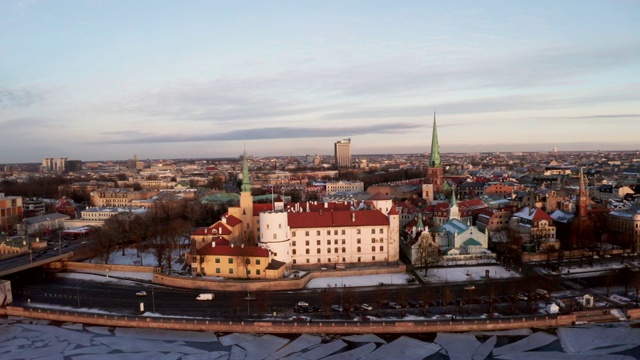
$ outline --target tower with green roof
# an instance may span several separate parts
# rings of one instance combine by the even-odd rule
[[[443,176],[443,169],[441,165],[440,151],[439,146],[438,138],[435,111],[434,113],[432,136],[431,149],[428,168],[427,173],[427,177],[433,185],[433,192],[436,194],[441,194],[444,192],[443,185],[444,181]]]

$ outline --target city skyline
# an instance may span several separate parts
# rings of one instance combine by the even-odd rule
[[[640,123],[640,31],[636,25],[640,12],[635,2],[524,2],[514,5],[504,2],[374,2],[270,3],[246,1],[237,3],[148,1],[124,2],[65,1],[61,2],[7,1],[0,3],[0,23],[6,31],[0,32],[0,127],[4,135],[0,143],[0,163],[40,162],[46,156],[85,160],[127,159],[138,153],[141,158],[213,158],[237,156],[244,151],[257,156],[332,154],[334,142],[351,137],[353,154],[425,153],[429,150],[433,115],[436,111],[441,152],[552,151],[639,150]]]

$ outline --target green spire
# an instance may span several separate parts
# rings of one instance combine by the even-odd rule
[[[457,206],[456,189],[456,187],[452,187],[452,194],[450,204],[450,208],[454,206]]]
[[[247,157],[246,152],[246,148],[243,154],[243,172],[242,170],[243,177],[241,189],[241,192],[246,192],[250,193],[251,191],[250,179],[249,175]]]
[[[422,221],[422,215],[420,212],[418,215],[416,227],[417,230],[422,230],[422,232],[425,228],[425,227]]]
[[[432,138],[429,167],[441,167],[440,153],[439,148],[437,131],[436,122],[435,112],[434,111],[433,129],[432,134]]]

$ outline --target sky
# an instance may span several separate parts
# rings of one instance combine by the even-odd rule
[[[245,150],[254,156],[331,155],[335,141],[350,137],[353,154],[429,152],[433,119],[436,112],[441,152],[513,151],[640,150],[640,4],[636,1],[310,1],[216,1],[2,0],[0,6],[0,163],[41,162],[43,157],[63,157],[85,161],[160,158],[208,158],[238,156]]]

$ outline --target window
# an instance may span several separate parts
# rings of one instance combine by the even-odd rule
[[[229,268],[229,274],[233,274],[233,268]]]
[[[372,246],[371,250],[372,248],[372,252],[375,252],[375,248],[376,250],[375,246]]]
[[[321,249],[319,248],[317,248],[317,254],[320,254],[321,253]]]
[[[331,245],[331,240],[327,240],[327,245]]]
[[[310,263],[310,259],[306,259],[306,262],[307,264]]]
[[[305,236],[309,236],[309,231],[305,231]]]
[[[220,258],[215,258],[215,263],[220,263]]]
[[[361,234],[361,229],[358,228],[356,231],[356,234],[359,234],[357,235]]]
[[[335,239],[334,241],[334,245],[337,245],[338,243],[338,239]]]
[[[228,258],[228,262],[229,264],[233,264],[233,258]]]
[[[269,229],[269,224],[267,224],[266,229]]]
[[[256,275],[260,275],[261,271],[260,269],[256,269]]]
[[[346,230],[342,229],[344,230],[341,230],[341,234],[344,235],[346,234]]]
[[[343,245],[346,244],[346,239],[342,239],[342,243]]]
[[[357,251],[358,253],[361,252],[361,247],[357,247]]]
[[[318,246],[321,245],[321,240],[317,240],[317,244]]]
[[[358,257],[357,260],[357,262],[361,262],[361,257]]]
[[[331,249],[329,248],[327,248],[327,253],[331,254],[329,253],[331,253]]]
[[[374,257],[376,256],[372,256],[372,261],[375,261],[376,258]]]
[[[251,264],[251,259],[249,258],[246,259],[246,264]]]
[[[294,264],[298,263],[296,261],[296,259],[293,259],[292,263],[293,261],[293,265]],[[258,268],[257,273],[258,275],[260,270]]]
[[[340,250],[336,247],[335,249],[334,247],[334,251],[336,254],[340,251],[337,250]]]
[[[250,269],[247,269],[246,272],[247,275],[250,275],[251,273]]]
[[[279,224],[279,228],[281,229],[282,228],[282,224]]]
[[[371,234],[375,234],[375,229],[371,229]]]
[[[334,230],[334,235],[338,235],[338,230]]]
[[[376,239],[374,238],[372,238],[371,241],[372,243],[376,243]]]
[[[321,231],[319,230],[317,230],[316,235],[319,236],[321,235]]]
[[[220,268],[216,268],[215,272],[216,274],[220,274],[221,273],[221,269]]]
[[[327,235],[331,235],[331,231],[329,230],[327,230]]]
[[[384,246],[380,246],[379,250],[380,248],[380,251],[384,251]]]
[[[292,241],[292,246],[296,247],[294,246],[296,246],[296,241]]]
[[[277,234],[274,233],[273,235],[273,239],[276,240],[277,238]]]
[[[296,237],[296,231],[292,231],[292,237]]]
[[[306,249],[306,254],[310,254],[310,250],[308,249]]]
[[[357,240],[357,244],[361,244],[361,240],[359,237]]]
[[[385,242],[384,241],[384,238],[380,238],[379,241],[381,243]]]
[[[384,233],[384,229],[382,227],[380,230],[379,228],[379,233],[382,234]]]
[[[346,252],[346,248],[344,247],[342,247],[342,253],[345,253]]]
[[[260,265],[260,259],[256,259],[255,262],[256,265]]]
[[[309,240],[306,240],[305,243],[306,246],[309,246]]]

